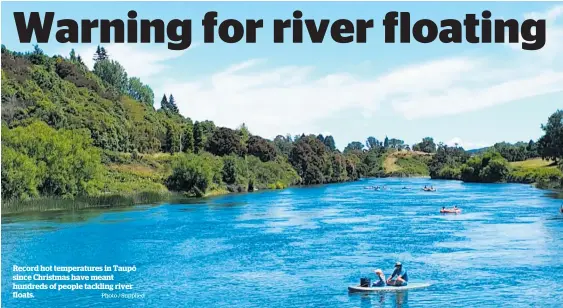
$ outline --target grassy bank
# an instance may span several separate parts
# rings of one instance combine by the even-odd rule
[[[78,210],[92,208],[106,208],[130,206],[138,204],[149,204],[169,200],[177,196],[168,192],[159,193],[153,192],[144,192],[135,194],[123,195],[115,194],[102,196],[92,197],[58,198],[60,197],[45,197],[27,200],[10,200],[2,202],[2,215],[6,215],[20,213],[43,212],[49,211],[68,210]]]
[[[553,161],[545,160],[538,158],[528,160],[510,163],[511,170],[508,177],[508,182],[534,184],[539,188],[546,189],[559,189],[563,188],[563,174],[561,171]]]
[[[389,153],[385,159],[383,164],[386,177],[425,177],[429,176],[429,172],[428,163],[431,158],[430,154],[419,152],[398,151]]]

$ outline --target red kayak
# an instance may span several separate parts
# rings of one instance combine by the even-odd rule
[[[459,209],[444,209],[440,210],[440,213],[450,213],[457,214],[461,213],[461,210]]]

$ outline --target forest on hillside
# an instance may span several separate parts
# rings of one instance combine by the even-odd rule
[[[333,136],[313,135],[279,135],[271,140],[256,135],[243,123],[235,129],[215,125],[213,121],[195,121],[180,114],[173,94],[164,94],[160,100],[160,109],[154,107],[155,95],[152,89],[138,78],[129,76],[123,67],[101,46],[93,56],[95,63],[91,71],[73,49],[68,56],[47,56],[37,45],[33,51],[24,53],[12,52],[2,45],[2,198],[6,200],[21,200],[46,197],[102,196],[112,194],[130,194],[142,192],[166,193],[176,191],[192,196],[202,196],[217,193],[252,191],[259,189],[279,189],[294,185],[306,185],[352,181],[362,177],[403,176],[428,176],[436,178],[484,182],[545,182],[544,186],[555,187],[562,184],[561,161],[563,154],[563,110],[556,110],[542,127],[545,133],[539,140],[513,144],[499,143],[477,155],[472,155],[460,147],[436,144],[430,136],[411,146],[400,139],[387,137],[382,141],[370,136],[365,142],[351,141],[342,151],[338,150]],[[551,161],[553,165],[543,171],[515,169],[509,163],[538,157]]]

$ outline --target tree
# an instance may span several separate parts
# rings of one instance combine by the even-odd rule
[[[366,146],[368,149],[369,150],[375,150],[381,147],[382,147],[382,145],[380,141],[379,141],[374,137],[371,136],[367,138],[366,142]]]
[[[167,179],[166,184],[169,189],[177,191],[183,191],[198,196],[203,196],[211,185],[212,185],[214,176],[213,166],[203,156],[192,154],[184,155],[179,156],[173,163],[173,169],[172,173]]]
[[[427,153],[435,153],[436,151],[436,145],[434,142],[433,138],[429,137],[424,137],[420,143],[413,145],[413,150],[415,151],[419,151]]]
[[[38,166],[36,161],[32,158],[7,146],[2,145],[2,150],[1,161],[2,159],[1,177],[2,189],[1,194],[3,200],[16,199],[27,199],[39,196],[38,187],[38,181],[40,183],[41,165]]]
[[[71,61],[76,61],[76,54],[74,49],[71,49],[69,56]]]
[[[29,55],[29,60],[34,64],[39,65],[43,65],[47,64],[48,57],[44,54],[44,51],[40,48],[38,44],[34,44],[33,47],[34,47],[34,51]]]
[[[276,157],[276,150],[274,146],[270,141],[258,136],[252,136],[248,139],[247,146],[248,148],[247,153],[254,156],[258,157],[262,162],[273,161]]]
[[[289,156],[292,148],[293,146],[293,142],[290,134],[286,137],[282,136],[283,135],[279,135],[274,138],[274,145],[279,153],[280,153],[286,156]]]
[[[248,128],[245,123],[242,123],[237,130],[241,138],[241,141],[243,146],[246,147],[250,136],[250,132],[249,132]]]
[[[461,167],[461,179],[466,182],[484,182],[489,183],[505,181],[509,172],[508,163],[506,159],[501,156],[501,154],[493,150],[480,155],[472,157]]]
[[[542,159],[551,159],[556,161],[563,158],[563,110],[558,110],[549,117],[547,122],[545,125],[541,125],[542,130],[546,133],[539,139],[537,143],[538,151]]]
[[[404,142],[404,141],[399,139],[393,138],[392,138],[388,140],[388,145],[389,147],[394,149],[401,150],[405,147]]]
[[[364,147],[364,146],[361,142],[357,141],[353,141],[348,144],[344,150],[344,154],[345,153],[352,151],[362,151]]]
[[[230,155],[231,154],[242,155],[246,152],[242,146],[240,135],[233,130],[225,127],[221,127],[216,130],[208,141],[206,146],[206,150],[211,153],[218,156]]]
[[[93,57],[93,60],[96,62],[106,60],[110,59],[109,58],[109,56],[105,48],[98,45]]]
[[[173,112],[174,113],[178,114],[179,112],[179,110],[177,106],[174,98],[172,94],[170,94],[168,102],[168,106],[169,110]]]
[[[469,155],[462,147],[450,147],[440,142],[435,156],[434,154],[428,165],[431,178],[436,179],[454,179],[458,180],[461,179],[461,166],[469,159]]]
[[[88,194],[99,188],[102,169],[100,150],[92,146],[92,141],[89,131],[85,129],[75,130],[55,129],[40,121],[35,121],[27,126],[21,126],[10,130],[6,126],[2,126],[2,198],[17,198],[37,196],[38,191],[41,195],[62,196],[68,197]]]
[[[388,148],[389,146],[389,140],[387,136],[386,136],[384,140],[384,148]]]
[[[193,132],[194,140],[194,152],[197,153],[201,152],[204,149],[205,145],[204,135],[203,128],[200,122],[196,121],[194,124]]]
[[[306,185],[315,184],[320,184],[325,182],[323,171],[325,160],[326,146],[314,135],[310,136],[301,136],[298,141],[296,141],[289,157],[290,162],[293,166],[302,180],[302,183]]]
[[[165,148],[164,151],[173,154],[181,151],[182,142],[181,138],[182,134],[178,129],[177,126],[171,123],[167,123],[166,138]]]
[[[152,107],[154,103],[154,94],[152,89],[148,85],[144,85],[140,80],[140,79],[136,77],[129,78],[128,87],[128,95],[134,99],[147,105]]]
[[[164,93],[162,100],[161,98],[161,104],[160,102],[161,108],[159,109],[166,111],[170,109],[169,102],[168,104],[168,99]]]
[[[333,137],[334,136],[329,135],[324,138],[324,143],[327,148],[331,151],[335,151],[336,150],[335,141]]]
[[[185,152],[189,153],[194,152],[194,136],[193,125],[190,120],[185,126],[184,129],[182,140],[183,143],[182,148],[183,152]]]
[[[97,61],[94,65],[94,73],[104,81],[116,89],[122,94],[126,94],[128,89],[128,79],[127,74],[125,70],[118,62],[111,60],[106,59],[102,59]]]
[[[323,143],[324,145],[325,138],[322,134],[318,134],[320,135],[317,135],[317,139]]]

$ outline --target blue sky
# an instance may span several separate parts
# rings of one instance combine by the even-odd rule
[[[495,142],[537,139],[541,134],[540,125],[558,108],[563,108],[563,61],[555,56],[563,50],[563,7],[555,3],[458,2],[454,3],[384,3],[378,2],[332,3],[270,3],[120,2],[80,2],[2,2],[2,43],[11,49],[20,51],[31,50],[31,44],[19,44],[12,12],[55,11],[55,19],[126,19],[128,10],[136,9],[139,19],[192,19],[193,46],[185,51],[169,51],[165,44],[106,44],[111,57],[123,64],[131,76],[137,76],[153,87],[157,103],[164,93],[173,93],[182,114],[196,120],[210,119],[222,126],[235,127],[245,122],[252,132],[272,139],[276,134],[331,133],[341,149],[352,140],[364,141],[369,135],[381,139],[386,136],[400,138],[411,144],[426,136],[448,143],[458,142],[467,148],[481,147]],[[409,11],[413,22],[426,17],[437,22],[448,18],[463,19],[467,13],[479,14],[486,9],[491,10],[493,18],[513,18],[521,20],[528,16],[548,18],[547,45],[539,51],[523,51],[518,44],[443,44],[439,42],[428,44],[384,44],[381,21],[387,11]],[[295,9],[302,10],[305,18],[352,19],[375,19],[375,28],[369,30],[367,44],[336,44],[328,36],[323,44],[274,44],[272,37],[272,19],[289,19]],[[264,28],[258,30],[257,44],[225,43],[203,44],[201,20],[206,11],[218,11],[220,21],[229,18],[239,19],[264,19]],[[74,47],[89,64],[95,44],[59,44],[54,40],[55,25],[50,42],[40,46],[48,53],[67,54]],[[93,41],[99,39],[99,33],[94,30]]]

